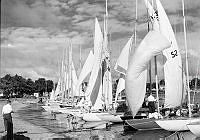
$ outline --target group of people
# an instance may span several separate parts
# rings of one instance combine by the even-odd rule
[[[162,119],[162,115],[164,117],[170,117],[168,118],[183,116],[188,116],[188,109],[186,104],[186,107],[169,108],[164,108],[164,105],[162,105],[162,109],[161,107],[160,112],[162,114],[158,114],[156,111],[156,103],[157,101],[152,94],[151,92],[147,98],[146,96],[144,103],[143,102],[143,107],[148,107],[149,111],[149,118],[153,118],[152,117],[156,118],[160,116]],[[200,106],[197,102],[193,107],[192,109],[192,113],[195,115],[196,115],[200,116]]]

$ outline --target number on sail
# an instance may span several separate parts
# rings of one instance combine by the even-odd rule
[[[172,58],[176,57],[177,55],[178,57],[177,50],[175,50],[171,52]]]

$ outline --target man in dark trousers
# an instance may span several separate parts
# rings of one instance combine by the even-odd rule
[[[3,106],[2,113],[4,121],[4,124],[5,130],[7,134],[7,140],[13,140],[13,125],[11,112],[12,114],[13,112],[11,104],[11,102],[8,98],[7,103],[7,104]]]

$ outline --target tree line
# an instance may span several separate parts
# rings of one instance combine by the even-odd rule
[[[12,76],[9,74],[6,75],[0,79],[0,91],[2,91],[4,96],[11,96],[15,95],[19,97],[23,97],[25,95],[33,95],[33,93],[39,93],[41,97],[42,96],[44,92],[51,92],[54,87],[54,84],[52,80],[47,80],[44,78],[38,78],[38,79],[34,81],[30,78],[23,78],[23,77],[16,74],[17,75]],[[190,89],[200,89],[200,79],[196,78],[193,78],[190,82]],[[116,80],[116,81],[113,85],[113,93],[117,92],[116,91],[118,80]],[[165,83],[164,79],[160,80],[160,81],[158,86],[163,85],[164,87]],[[155,82],[151,84],[152,88],[156,88],[156,86]],[[150,87],[150,83],[147,83],[147,89],[151,88]]]
[[[33,95],[35,93],[39,93],[41,97],[42,96],[44,92],[51,92],[54,87],[54,84],[52,80],[47,80],[44,78],[40,78],[34,81],[30,78],[23,78],[23,77],[16,74],[17,75],[12,76],[9,74],[8,74],[6,75],[0,79],[0,89],[3,93],[4,96],[10,97],[14,95],[18,97],[23,97],[25,95]]]

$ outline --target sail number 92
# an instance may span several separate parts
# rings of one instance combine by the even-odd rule
[[[173,58],[177,56],[178,56],[177,50],[175,50],[171,52],[172,58]]]

